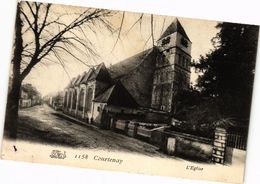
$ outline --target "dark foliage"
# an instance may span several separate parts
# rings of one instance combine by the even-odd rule
[[[23,86],[21,87],[23,91],[27,92],[28,93],[28,97],[31,98],[34,96],[39,96],[40,94],[36,88],[31,84],[23,84],[25,85],[21,85]]]
[[[215,104],[218,108],[219,114],[223,117],[233,117],[249,119],[251,101],[253,85],[255,64],[256,60],[256,54],[258,35],[259,28],[258,26],[230,23],[219,23],[216,27],[221,30],[212,40],[215,50],[212,51],[205,56],[201,56],[200,60],[193,63],[193,67],[195,67],[196,71],[204,73],[198,78],[198,82],[197,86],[204,96],[211,97],[214,99]]]

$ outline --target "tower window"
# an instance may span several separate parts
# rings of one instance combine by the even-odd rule
[[[186,68],[190,67],[189,66],[189,61],[190,60],[186,59]]]
[[[181,40],[181,44],[185,47],[186,47],[187,49],[188,45],[187,39],[186,41],[183,37]]]
[[[169,43],[170,41],[170,37],[168,37],[162,40],[162,46],[163,46]]]
[[[184,56],[181,56],[181,63],[180,64],[183,68],[184,64],[184,60],[185,60]]]
[[[184,68],[186,65],[186,61],[185,56],[183,56],[182,65]]]

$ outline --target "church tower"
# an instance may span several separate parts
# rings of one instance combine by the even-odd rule
[[[151,107],[162,110],[168,112],[172,112],[172,102],[174,94],[179,89],[185,89],[189,87],[190,83],[190,78],[191,48],[191,44],[192,44],[185,31],[178,19],[176,18],[170,25],[162,35],[157,42],[157,48],[159,52],[156,58],[156,69],[154,73],[153,80],[153,87],[152,94]]]

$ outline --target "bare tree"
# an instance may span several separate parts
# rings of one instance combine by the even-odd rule
[[[36,2],[24,2],[18,2],[15,29],[15,35],[14,50],[12,62],[12,76],[11,85],[8,96],[7,106],[5,131],[10,138],[16,138],[17,130],[19,100],[21,87],[23,81],[30,73],[32,69],[41,66],[48,66],[49,62],[55,63],[60,65],[68,75],[64,55],[65,54],[71,57],[75,60],[89,67],[93,67],[94,65],[81,59],[84,54],[88,58],[94,58],[89,56],[97,55],[94,46],[89,38],[89,30],[95,34],[96,33],[94,28],[98,26],[105,26],[111,33],[115,32],[108,20],[111,15],[118,13],[119,12],[112,12],[108,10],[87,8],[76,12],[66,12],[68,11],[55,12],[56,8],[52,7],[57,5],[55,5]],[[112,50],[112,52],[120,39],[125,17],[125,12],[122,12],[122,18],[117,34],[117,38]],[[152,14],[150,18],[151,30],[151,34],[144,45],[151,39],[154,47],[154,18]],[[142,25],[143,15],[142,13],[137,21],[131,26],[128,32],[138,23],[140,23],[140,30]]]
[[[146,41],[144,45],[144,49],[148,43],[151,38],[152,44],[151,46],[153,47],[155,46],[154,29],[155,29],[154,22],[154,15],[152,14],[150,14],[150,35]],[[123,10],[122,15],[120,25],[118,29],[118,31],[117,38],[111,51],[112,52],[113,52],[118,42],[121,38],[121,35],[126,15],[126,12],[124,11]],[[142,12],[138,18],[130,27],[126,32],[127,35],[139,22],[140,28],[140,33],[141,31],[141,26],[142,28],[144,14]],[[162,29],[163,32],[163,30],[165,22],[165,17],[164,19]],[[161,33],[162,35],[162,31]]]
[[[15,41],[14,52],[12,62],[12,82],[8,97],[6,117],[6,129],[7,135],[11,138],[16,138],[17,130],[18,111],[20,91],[23,80],[26,78],[33,68],[38,66],[47,62],[55,62],[61,65],[66,70],[64,61],[61,58],[61,53],[66,53],[79,62],[89,66],[89,64],[82,60],[72,50],[76,51],[82,54],[95,54],[95,52],[90,41],[85,33],[84,29],[89,29],[94,32],[93,27],[101,24],[109,29],[113,29],[105,18],[111,15],[111,11],[98,9],[86,9],[82,12],[70,13],[55,13],[51,4],[47,4],[34,2],[18,2],[15,29]],[[54,56],[56,60],[53,60]]]

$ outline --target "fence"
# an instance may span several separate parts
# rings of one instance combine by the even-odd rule
[[[242,150],[246,150],[247,142],[247,136],[238,134],[228,134],[227,141],[227,146],[234,148],[240,149]]]

